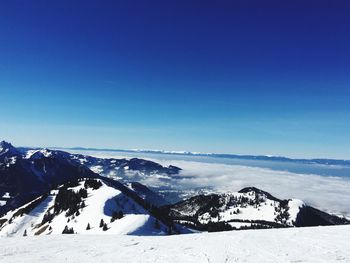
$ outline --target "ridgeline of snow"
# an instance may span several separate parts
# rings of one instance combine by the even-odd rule
[[[223,206],[222,211],[218,213],[218,217],[213,218],[209,213],[202,214],[199,218],[199,222],[203,223],[224,221],[237,220],[262,220],[272,222],[280,222],[276,220],[276,216],[280,214],[281,211],[276,212],[276,209],[284,210],[280,208],[280,202],[278,201],[268,199],[265,195],[260,195],[259,194],[257,198],[257,193],[252,191],[247,193],[234,193],[226,194],[227,203]],[[289,213],[288,219],[281,222],[289,226],[293,226],[293,221],[294,223],[299,212],[301,207],[305,205],[302,200],[292,199],[288,203],[287,209],[288,215]],[[227,202],[229,202],[229,198],[245,198],[249,200],[246,204],[237,206],[228,206]],[[259,198],[258,204],[249,204],[249,202],[253,202]]]
[[[249,263],[262,262],[266,263],[293,262],[350,262],[349,244],[350,240],[350,226],[333,226],[331,227],[293,228],[285,229],[255,230],[212,233],[151,237],[107,235],[59,235],[32,237],[0,238],[0,257],[2,263],[13,262],[82,262],[86,263],[91,262],[181,262],[210,262],[214,263],[229,262],[245,262]]]
[[[157,154],[172,155],[188,156],[211,157],[220,158],[239,159],[252,160],[275,161],[285,162],[300,163],[312,164],[331,165],[341,165],[350,166],[350,160],[346,159],[340,159],[318,158],[309,158],[311,159],[303,158],[295,158],[272,154],[257,155],[247,154],[216,153],[205,152],[185,151],[171,151],[167,150],[147,149],[105,149],[93,148],[75,147],[73,148],[56,148],[59,149],[63,149],[69,151],[83,151],[100,152],[133,153]]]
[[[54,214],[54,205],[58,190],[52,190],[49,196],[40,201],[40,197],[25,205],[13,211],[8,212],[1,220],[8,220],[0,226],[0,236],[23,236],[25,231],[28,236],[38,235],[61,234],[65,227],[72,228],[76,234],[94,234],[145,235],[161,235],[166,233],[166,228],[161,222],[157,222],[158,226],[155,227],[157,220],[132,199],[126,196],[119,190],[102,183],[101,187],[97,189],[87,188],[87,198],[82,198],[86,206],[79,209],[79,215],[74,214],[70,216],[66,216],[66,211],[62,211],[58,214],[54,216],[50,222],[42,223],[45,214],[49,213]],[[27,214],[20,211],[37,200],[39,200],[39,204]],[[124,215],[121,219],[117,219],[112,222],[111,220],[113,212],[122,211]],[[79,182],[78,186],[69,189],[77,192],[81,189],[84,189],[84,181]],[[108,230],[104,230],[100,225],[101,219],[107,224]],[[89,223],[90,229],[86,230]]]
[[[296,199],[282,200],[278,199],[263,191],[253,187],[249,187],[241,190],[240,192],[234,192],[218,195],[198,196],[173,205],[169,210],[176,220],[183,222],[194,223],[197,221],[202,224],[221,222],[226,222],[238,229],[242,227],[248,227],[252,224],[248,222],[259,221],[277,223],[283,226],[295,226],[299,212],[306,205],[303,201]]]

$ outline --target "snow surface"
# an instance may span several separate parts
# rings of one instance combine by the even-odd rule
[[[32,155],[36,153],[37,152],[39,151],[37,150],[28,150],[26,153],[24,158],[26,159],[30,159]]]
[[[231,226],[236,228],[239,229],[242,227],[250,227],[251,225],[251,223],[234,222],[229,222],[228,224]]]
[[[91,168],[89,169],[95,173],[100,174],[103,172],[103,167],[100,165],[98,165],[96,166],[89,167]]]
[[[25,156],[24,157],[25,159],[29,159],[33,157],[35,154],[39,153],[46,157],[48,157],[52,156],[52,154],[51,150],[47,149],[42,149],[38,150],[29,150],[27,151]]]
[[[266,263],[275,262],[350,262],[350,253],[349,249],[350,237],[350,226],[334,226],[330,227],[299,228],[237,231],[167,236],[148,237],[111,235],[59,235],[32,237],[0,238],[0,258],[2,263],[13,262],[110,262],[207,262],[262,262]]]
[[[10,198],[10,196],[9,192],[7,192],[1,197],[6,198]]]
[[[294,199],[290,199],[288,203],[289,210],[288,211],[290,215],[289,220],[288,218],[287,223],[292,224],[292,221],[296,221],[297,216],[300,210],[305,204],[302,200]]]
[[[142,235],[162,235],[166,233],[166,226],[159,222],[160,226],[158,230],[154,227],[156,219],[152,216],[133,200],[126,196],[118,190],[103,183],[99,189],[95,190],[88,188],[88,196],[84,201],[86,206],[79,210],[81,215],[67,217],[65,211],[55,216],[50,223],[46,223],[38,228],[48,210],[53,212],[53,207],[57,190],[53,190],[50,195],[28,214],[24,214],[19,216],[14,216],[18,210],[28,205],[27,204],[13,211],[8,212],[3,218],[9,220],[0,227],[0,236],[22,236],[26,230],[28,236],[37,235],[41,231],[41,235],[52,234],[61,234],[65,226],[72,227],[75,233],[82,234],[97,234]],[[111,218],[114,211],[123,211],[124,217],[111,223]],[[77,192],[84,187],[84,180],[76,187],[68,188]],[[99,226],[101,219],[108,225],[108,230],[104,231]],[[87,231],[86,226],[90,224],[91,229]],[[11,217],[13,222],[8,223]]]
[[[301,207],[302,207],[306,204],[302,201],[297,199],[289,199],[288,204],[287,211],[289,215],[288,219],[282,221],[277,219],[280,214],[286,209],[284,208],[280,208],[280,203],[281,202],[269,199],[265,194],[252,191],[245,193],[233,192],[222,195],[226,200],[220,209],[219,207],[218,216],[213,217],[210,212],[207,212],[199,215],[198,219],[200,223],[206,224],[210,222],[229,222],[233,220],[259,220],[282,223],[286,225],[293,226]],[[180,208],[181,214],[185,215],[192,216],[197,212],[200,206],[193,204],[189,204]],[[229,203],[232,198],[238,199],[241,198],[246,198],[248,201],[239,205],[231,204]],[[248,226],[251,224],[237,224],[238,226],[231,224],[233,226],[238,228],[242,226]],[[259,199],[259,203],[257,206],[253,200]],[[249,204],[249,200],[254,203]],[[178,211],[175,207],[174,211]]]
[[[11,198],[10,194],[7,192],[1,197],[0,198],[0,207],[6,205],[6,204],[8,200],[9,199]]]

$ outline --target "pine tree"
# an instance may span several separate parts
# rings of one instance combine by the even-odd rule
[[[115,220],[123,218],[124,215],[122,211],[121,210],[117,212],[115,210],[112,214],[112,217],[111,222],[113,222]]]
[[[86,228],[86,230],[90,230],[91,228],[89,222]]]
[[[27,230],[25,230],[23,236],[27,236]]]
[[[62,234],[66,234],[68,231],[68,226],[66,225],[62,233]]]
[[[79,193],[80,197],[85,198],[87,198],[87,190],[83,188],[82,187],[79,191]]]
[[[74,232],[73,228],[68,228],[68,226],[66,225],[62,233],[63,234],[74,234]]]

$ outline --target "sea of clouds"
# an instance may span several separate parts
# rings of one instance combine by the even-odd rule
[[[325,211],[345,216],[350,218],[350,177],[327,176],[312,174],[302,174],[285,171],[279,171],[266,168],[252,167],[241,165],[224,164],[214,163],[207,163],[192,161],[163,159],[162,156],[149,158],[146,154],[138,157],[155,161],[164,165],[174,165],[183,169],[180,174],[182,178],[173,182],[175,188],[182,189],[186,189],[202,187],[210,187],[218,192],[234,192],[248,186],[254,186],[270,193],[279,198],[295,198],[300,199],[308,204]],[[86,154],[98,157],[113,158],[129,158],[136,156],[131,156],[126,153],[108,152],[87,152]],[[162,180],[153,177],[143,182],[149,185],[162,185]]]
[[[285,171],[278,171],[264,168],[260,168],[236,165],[215,164],[181,161],[174,161],[173,164],[183,168],[183,176],[189,178],[186,180],[181,180],[180,184],[184,184],[184,186],[211,186],[220,192],[237,191],[248,186],[254,186],[266,191],[279,198],[294,198],[301,199],[308,204],[329,212],[350,216],[350,182],[349,178],[339,177],[324,176],[309,174],[298,174]]]

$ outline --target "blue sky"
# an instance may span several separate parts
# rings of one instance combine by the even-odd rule
[[[43,146],[75,146],[117,148],[139,148],[249,154],[270,154],[297,157],[311,157],[350,158],[350,3],[345,1],[102,1],[31,1],[6,0],[0,2],[0,99],[1,110],[0,137],[18,145]]]

